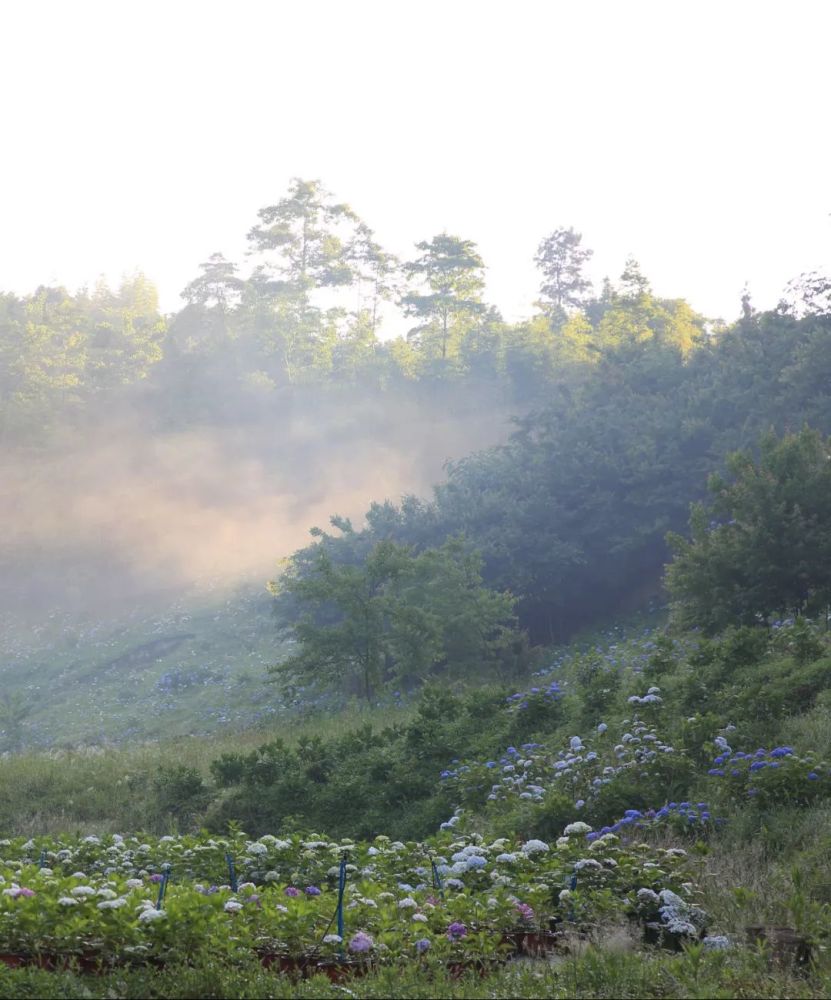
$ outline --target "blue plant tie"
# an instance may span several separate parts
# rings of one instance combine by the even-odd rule
[[[433,886],[438,891],[440,896],[443,898],[443,885],[441,877],[434,859],[431,859],[431,863],[433,879]]]
[[[169,864],[163,865],[162,879],[159,885],[159,891],[156,906],[156,910],[161,910],[165,895],[168,882],[170,877],[171,867]]]
[[[570,889],[572,892],[576,890],[577,884],[577,874],[576,872],[572,874],[570,881]],[[575,913],[573,903],[571,903],[568,917],[569,921],[574,922],[575,920]]]
[[[39,862],[39,868],[42,868],[46,867],[47,853],[44,848],[41,852]]]
[[[345,893],[346,879],[346,855],[344,854],[341,859],[339,869],[337,915],[337,934],[343,941],[344,935],[344,925],[343,902]],[[343,958],[343,952],[341,952],[339,957]]]
[[[233,857],[230,852],[226,852],[225,859],[228,867],[229,881],[232,891],[236,892],[238,888],[238,884]]]

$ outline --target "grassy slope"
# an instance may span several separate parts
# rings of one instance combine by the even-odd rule
[[[3,622],[4,642],[0,660],[0,692],[6,705],[1,725],[6,749],[64,747],[80,744],[114,744],[188,735],[205,736],[224,731],[255,728],[282,710],[275,692],[263,684],[267,666],[280,658],[282,648],[264,589],[251,587],[225,597],[175,599],[162,611],[153,612],[137,608],[116,621],[90,621],[80,624],[54,614],[34,629],[13,621]]]

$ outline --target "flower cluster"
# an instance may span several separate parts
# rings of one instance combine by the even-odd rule
[[[355,960],[385,962],[401,956],[484,957],[497,954],[510,933],[548,927],[552,918],[590,920],[615,908],[622,916],[637,888],[670,889],[683,897],[691,885],[684,855],[602,834],[587,846],[588,823],[570,823],[555,844],[540,840],[485,839],[449,831],[417,846],[379,837],[370,843],[336,842],[320,836],[263,837],[253,842],[241,834],[221,840],[188,836],[141,840],[124,837],[1,842],[0,951],[21,954],[48,953],[68,955],[95,951],[104,956],[187,960],[194,955],[243,955],[251,950],[294,957],[351,955]],[[330,934],[342,864],[346,866],[345,936]],[[239,870],[256,869],[262,877],[242,877],[232,885],[225,854],[233,854]],[[189,874],[200,867],[216,870],[217,878],[200,882]],[[160,882],[157,878],[161,865],[168,865]],[[42,852],[51,867],[39,865]]]
[[[734,751],[722,736],[714,741],[720,752],[714,758],[706,774],[718,782],[716,795],[724,802],[752,802],[763,808],[778,805],[796,805],[807,804],[831,793],[831,768],[812,753],[797,753],[794,748],[786,745],[775,747],[769,750],[763,747],[751,752]]]

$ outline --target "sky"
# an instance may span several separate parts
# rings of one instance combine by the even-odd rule
[[[596,2],[320,0],[301,2],[109,0],[105,2],[14,0],[0,4],[0,103],[3,137],[0,171],[0,290],[26,292],[45,282],[75,287],[141,269],[157,284],[165,311],[181,307],[180,292],[212,251],[244,263],[245,236],[260,207],[280,200],[292,177],[318,178],[367,222],[385,247],[407,259],[415,243],[444,230],[476,241],[488,267],[487,297],[512,321],[531,314],[539,282],[532,260],[539,240],[558,226],[574,226],[593,250],[592,278],[617,277],[628,254],[636,256],[658,295],[684,297],[709,317],[734,318],[745,282],[758,308],[774,306],[789,278],[831,262],[831,186],[827,67],[831,4],[817,2]]]

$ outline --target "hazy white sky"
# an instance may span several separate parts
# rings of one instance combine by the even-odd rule
[[[760,308],[774,304],[788,279],[831,259],[831,216],[828,59],[831,7],[827,2],[689,2],[547,2],[298,0],[286,2],[7,0],[0,5],[2,136],[0,163],[0,290],[27,291],[46,281],[76,286],[140,267],[159,285],[165,310],[180,307],[179,292],[209,253],[218,250],[239,261],[257,209],[282,197],[291,176],[317,177],[369,222],[386,248],[407,257],[414,242],[446,229],[478,242],[489,269],[488,297],[512,320],[530,312],[539,282],[531,259],[541,237],[559,225],[574,225],[595,250],[593,277],[618,276],[627,253],[636,255],[659,294],[686,297],[706,314],[734,317],[745,280]]]

